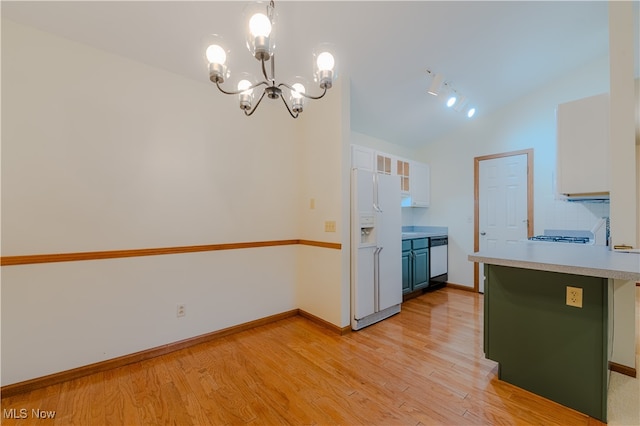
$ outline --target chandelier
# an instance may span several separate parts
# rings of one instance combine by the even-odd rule
[[[257,109],[265,95],[270,99],[281,98],[289,114],[296,119],[303,110],[306,99],[321,99],[331,87],[336,75],[334,57],[328,45],[321,45],[313,51],[314,72],[312,76],[322,91],[318,96],[307,95],[305,86],[306,80],[298,76],[292,84],[276,83],[275,72],[275,29],[277,17],[273,0],[267,4],[260,2],[247,6],[244,13],[247,22],[246,45],[250,52],[261,64],[262,76],[257,80],[247,73],[241,73],[237,83],[237,90],[225,90],[220,86],[225,80],[229,79],[231,74],[226,62],[229,51],[224,48],[224,43],[219,35],[212,35],[208,37],[205,55],[208,63],[209,77],[221,92],[228,95],[237,95],[240,107],[244,112],[246,116],[251,116]],[[261,95],[255,103],[256,91],[263,85]],[[267,64],[270,60],[270,76],[267,72]]]

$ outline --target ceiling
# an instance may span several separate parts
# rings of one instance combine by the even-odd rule
[[[543,86],[553,79],[604,56],[608,51],[608,3],[604,1],[495,1],[408,1],[278,1],[276,78],[282,81],[300,73],[311,80],[311,52],[318,42],[331,42],[336,48],[340,79],[350,80],[352,130],[411,148],[415,148],[469,123],[463,114],[446,108],[438,99],[426,93],[430,81],[426,69],[439,73],[476,106],[478,119]],[[209,33],[223,34],[231,51],[230,70],[259,72],[259,63],[246,51],[241,20],[245,2],[195,1],[13,2],[1,1],[2,16],[29,25],[197,80],[208,81],[201,40]],[[224,96],[212,89],[212,97]]]

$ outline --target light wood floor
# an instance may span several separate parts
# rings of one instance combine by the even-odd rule
[[[282,424],[305,425],[429,425],[436,424],[459,425],[474,424],[603,425],[598,421],[498,380],[496,363],[484,359],[482,348],[482,296],[454,289],[441,289],[404,303],[400,314],[363,330],[340,336],[301,317],[294,317],[150,360],[1,400],[3,409],[27,409],[31,418],[31,409],[57,411],[54,420],[3,420],[2,425],[133,425],[150,424],[201,425],[244,424],[261,425]]]

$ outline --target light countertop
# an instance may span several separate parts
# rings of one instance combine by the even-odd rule
[[[440,237],[448,235],[448,227],[426,226],[402,226],[402,240],[413,239],[431,237]]]
[[[446,234],[444,234],[437,232],[403,232],[402,234],[402,238],[403,240],[410,239],[414,239],[430,237],[439,237],[446,236]]]
[[[496,265],[580,275],[636,281],[640,281],[640,253],[611,252],[607,246],[601,246],[559,243],[543,243],[522,242],[511,244],[503,249],[489,249],[474,253],[467,257],[471,261]]]

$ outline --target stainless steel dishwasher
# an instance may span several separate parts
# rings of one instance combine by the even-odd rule
[[[429,264],[430,266],[430,285],[435,285],[446,282],[448,278],[448,236],[439,236],[430,238],[429,252],[430,260]]]

